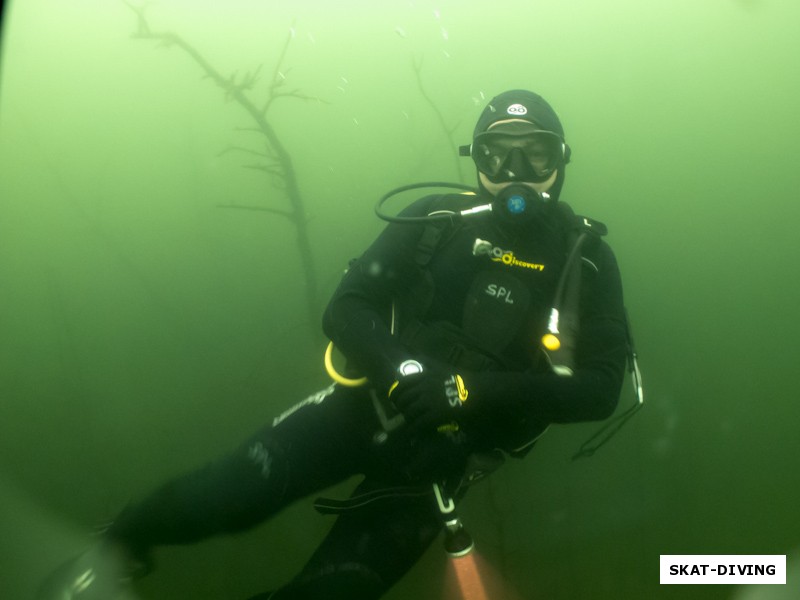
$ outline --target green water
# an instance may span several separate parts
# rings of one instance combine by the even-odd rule
[[[468,163],[457,168],[443,122],[456,144],[466,143],[485,98],[515,86],[539,91],[557,108],[574,154],[562,199],[607,224],[623,273],[646,385],[647,407],[595,458],[571,464],[569,457],[596,426],[555,427],[526,460],[510,464],[465,500],[461,510],[501,588],[524,599],[771,598],[760,591],[721,586],[659,586],[660,554],[788,554],[790,561],[800,555],[798,398],[796,392],[800,247],[796,241],[800,78],[800,4],[792,0],[650,0],[377,1],[207,2],[165,0],[147,9],[152,30],[175,32],[194,45],[225,77],[263,68],[249,97],[261,105],[277,69],[285,89],[314,99],[278,98],[266,115],[294,161],[309,220],[317,295],[310,308],[294,228],[279,215],[221,207],[230,204],[287,209],[284,195],[262,171],[242,168],[260,159],[230,147],[261,149],[250,118],[179,49],[133,38],[136,17],[122,2],[17,0],[5,8],[0,96],[0,598],[29,598],[36,583],[57,561],[85,547],[89,530],[159,481],[214,457],[325,382],[318,317],[343,268],[382,228],[371,208],[378,196],[395,185],[430,179],[473,181]],[[158,553],[160,569],[136,588],[141,598],[239,599],[282,583],[300,566],[331,523],[303,503],[249,534]],[[455,599],[443,551],[438,543],[387,598]],[[800,597],[800,572],[790,570],[785,597]],[[295,31],[282,66],[275,66],[291,27]]]

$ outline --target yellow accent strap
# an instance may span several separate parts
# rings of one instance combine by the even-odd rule
[[[332,354],[334,346],[332,340],[328,345],[324,355],[324,363],[327,373],[335,382],[347,387],[356,387],[361,386],[367,383],[367,377],[362,377],[357,379],[347,378],[337,372],[332,363]]]
[[[459,399],[462,404],[467,400],[469,393],[463,380],[460,375],[456,374],[455,379],[456,387]]]

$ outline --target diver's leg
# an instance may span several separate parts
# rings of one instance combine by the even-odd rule
[[[329,394],[321,393],[311,397],[290,411],[286,417],[258,432],[229,455],[198,470],[168,482],[142,501],[124,510],[107,532],[108,537],[135,549],[145,548],[156,545],[192,543],[216,534],[242,531],[260,523],[294,500],[344,479],[358,470],[364,443],[371,439],[366,429],[360,437],[356,424],[363,419],[362,412],[371,410],[367,402],[332,388]]]
[[[145,562],[150,547],[168,544],[187,544],[218,534],[242,531],[262,522],[295,499],[337,482],[359,471],[365,445],[370,445],[375,421],[371,403],[356,392],[340,388],[331,388],[305,400],[256,434],[229,455],[200,469],[167,482],[141,501],[126,507],[106,532],[103,541],[94,553],[122,555],[132,564]],[[81,593],[40,595],[40,598],[95,598],[82,589]],[[52,582],[44,587],[55,589]]]
[[[442,521],[432,493],[420,495],[380,501],[371,506],[351,510],[340,515],[330,532],[298,576],[292,582],[269,595],[256,596],[253,600],[264,598],[272,600],[320,600],[345,597],[349,600],[371,600],[379,598],[414,565],[442,529]],[[357,494],[376,486],[369,478],[353,494]]]

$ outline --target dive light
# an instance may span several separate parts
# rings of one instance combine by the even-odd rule
[[[466,529],[455,511],[455,503],[446,493],[439,484],[434,483],[433,486],[434,493],[441,516],[444,522],[445,532],[444,547],[447,554],[454,558],[456,558],[468,555],[474,548],[474,542],[472,537]]]

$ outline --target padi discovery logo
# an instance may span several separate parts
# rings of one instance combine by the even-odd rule
[[[514,266],[539,271],[544,271],[545,264],[527,262],[518,259],[512,251],[503,249],[494,245],[490,242],[476,238],[474,243],[472,252],[474,256],[488,256],[492,261],[501,263],[507,266]]]

